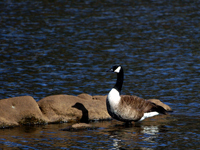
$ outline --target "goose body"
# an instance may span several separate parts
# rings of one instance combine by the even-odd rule
[[[128,123],[133,121],[135,122],[144,120],[145,118],[152,117],[159,114],[166,114],[166,110],[161,106],[155,104],[150,101],[146,101],[146,100],[136,96],[128,95],[120,95],[123,83],[124,77],[123,68],[119,65],[115,66],[113,66],[109,71],[117,73],[117,80],[115,85],[111,90],[108,95],[106,100],[107,110],[110,116],[115,119],[121,121]]]

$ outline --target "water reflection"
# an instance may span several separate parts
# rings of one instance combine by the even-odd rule
[[[146,134],[150,137],[148,137],[143,136],[146,137],[142,140],[149,142],[150,143],[155,143],[154,139],[158,137],[158,134],[156,134],[160,131],[159,130],[158,126],[142,126],[142,129],[144,129],[140,132]]]
[[[121,149],[121,145],[120,147],[119,142],[120,142],[122,141],[118,139],[113,136],[110,136],[110,138],[113,142],[113,145],[111,146],[115,147],[110,149],[116,149],[117,150]]]
[[[129,147],[140,149],[153,149],[159,144],[156,139],[159,139],[159,136],[163,134],[167,134],[168,130],[167,125],[170,124],[173,119],[172,118],[171,120],[169,115],[159,115],[161,116],[156,116],[152,118],[149,118],[142,122],[133,124],[128,126],[118,121],[113,120],[110,127],[105,130],[109,133],[109,138],[112,143],[112,148],[110,149],[125,149]]]
[[[50,148],[65,149],[69,148],[88,149],[131,149],[142,149],[169,148],[183,148],[183,146],[193,148],[198,147],[198,140],[200,136],[199,128],[194,129],[196,125],[199,126],[198,120],[199,118],[194,119],[190,117],[180,116],[174,116],[169,117],[165,117],[148,119],[140,123],[136,124],[132,126],[126,126],[122,123],[114,120],[111,121],[95,122],[90,123],[98,128],[95,130],[85,130],[72,132],[66,131],[59,131],[63,128],[72,124],[65,123],[67,124],[56,124],[26,128],[23,129],[23,127],[4,130],[0,130],[0,147],[7,147],[30,148],[35,149]],[[189,122],[184,122],[186,118]],[[188,144],[183,145],[183,142]],[[189,146],[192,144],[194,146]]]
[[[154,147],[152,145],[156,146],[158,143],[153,139],[156,139],[158,136],[160,131],[159,130],[159,126],[145,126],[141,125],[143,126],[139,126],[135,129],[131,128],[127,129],[122,129],[114,132],[110,132],[111,134],[109,137],[112,142],[112,148],[110,149],[122,149],[127,147],[128,145],[132,147],[132,148],[136,148],[140,149],[139,147],[141,147],[138,145],[143,145],[143,147],[141,149],[154,149],[150,147]]]

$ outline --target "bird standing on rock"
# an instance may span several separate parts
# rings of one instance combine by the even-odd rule
[[[130,123],[133,121],[135,122],[144,120],[145,118],[152,117],[156,115],[163,114],[167,114],[167,111],[161,106],[155,104],[150,101],[146,101],[145,99],[135,96],[129,95],[120,95],[121,93],[123,83],[124,79],[124,73],[123,69],[121,65],[116,65],[112,67],[111,67],[109,71],[117,73],[117,79],[116,83],[109,93],[106,100],[107,110],[110,116],[115,119],[129,124]]]

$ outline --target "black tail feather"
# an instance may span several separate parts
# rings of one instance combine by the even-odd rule
[[[152,107],[151,111],[155,111],[161,114],[165,114],[166,116],[167,112],[162,106],[157,105],[153,103],[151,103],[155,106],[153,107]]]

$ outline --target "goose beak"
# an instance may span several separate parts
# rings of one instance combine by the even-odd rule
[[[105,72],[113,72],[113,71],[112,67],[111,69],[109,69]]]

